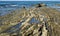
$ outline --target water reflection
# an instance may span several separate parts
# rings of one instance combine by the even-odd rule
[[[39,21],[34,18],[32,18],[29,23],[32,24],[33,23],[37,23],[35,24],[40,23]]]

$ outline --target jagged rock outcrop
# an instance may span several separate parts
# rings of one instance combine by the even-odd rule
[[[11,36],[60,36],[59,32],[60,34],[60,24],[59,26],[60,22],[60,12],[55,9],[44,6],[40,7],[37,7],[31,8],[28,10],[24,8],[23,9],[17,10],[11,13],[1,17],[0,20],[1,21],[0,24],[2,24],[0,27],[0,36],[8,36],[6,35]]]

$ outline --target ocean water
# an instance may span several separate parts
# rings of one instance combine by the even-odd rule
[[[27,8],[39,3],[43,3],[47,5],[48,7],[59,8],[60,8],[60,6],[56,6],[55,4],[60,4],[60,1],[0,1],[0,16],[4,15],[11,12],[12,11],[18,9],[18,8],[22,8],[22,6],[28,7]]]

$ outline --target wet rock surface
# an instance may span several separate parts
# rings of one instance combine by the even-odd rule
[[[42,7],[40,7],[41,5],[39,7],[29,8],[29,10],[25,9],[25,7],[19,10],[14,11],[9,14],[5,15],[0,17],[0,22],[1,20],[0,25],[1,25],[0,28],[0,36],[60,36],[60,12],[55,9],[51,8],[47,8],[47,7],[42,5]]]

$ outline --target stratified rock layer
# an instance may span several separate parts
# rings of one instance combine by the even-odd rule
[[[0,30],[0,36],[60,36],[60,12],[55,9],[44,6],[42,7],[37,7],[31,8],[28,10],[24,8],[23,8],[19,10],[14,11],[11,13],[4,16],[1,16],[0,19],[0,25],[1,23]]]

